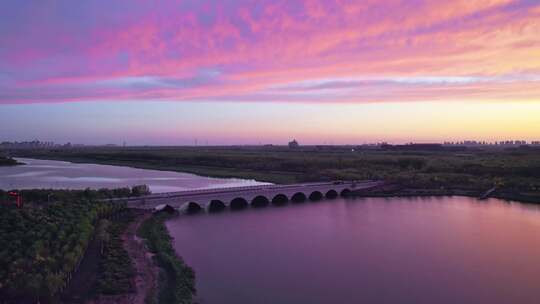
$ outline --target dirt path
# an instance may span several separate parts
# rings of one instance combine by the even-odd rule
[[[145,248],[143,240],[137,237],[136,232],[141,224],[153,214],[149,213],[145,213],[142,215],[137,217],[135,221],[130,225],[122,237],[128,253],[135,264],[135,268],[137,272],[135,279],[136,292],[130,303],[137,304],[144,304],[146,296],[156,292],[158,273],[157,268],[152,260],[152,254]]]
[[[151,213],[139,213],[131,224],[126,229],[122,236],[123,243],[125,248],[133,262],[135,267],[136,273],[134,280],[136,291],[133,293],[115,296],[103,296],[87,304],[144,304],[148,294],[157,294],[157,286],[158,270],[152,260],[152,256],[145,248],[143,240],[137,237],[136,233],[139,227],[145,220],[151,216]]]

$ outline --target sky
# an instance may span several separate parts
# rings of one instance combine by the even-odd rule
[[[370,142],[427,142],[470,139],[491,141],[509,139],[540,140],[540,0],[359,0],[272,0],[106,1],[2,0],[0,6],[0,140],[18,141],[35,139],[90,144],[123,143],[138,145],[234,144],[285,143],[293,138],[308,144],[354,144]]]

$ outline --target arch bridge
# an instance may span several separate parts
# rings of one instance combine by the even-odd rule
[[[131,198],[125,199],[130,207],[134,208],[153,209],[161,205],[168,205],[174,208],[188,212],[196,212],[201,210],[218,211],[229,207],[232,209],[241,209],[250,206],[257,207],[261,207],[272,204],[277,205],[285,204],[288,202],[293,202],[316,201],[324,198],[331,199],[341,196],[346,196],[355,191],[367,190],[380,186],[383,182],[375,181],[335,181],[333,182],[308,183],[281,185],[260,185],[252,186],[194,190],[154,194],[141,197]]]

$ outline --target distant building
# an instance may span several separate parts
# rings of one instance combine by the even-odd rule
[[[423,143],[421,144],[411,143],[403,145],[392,145],[384,143],[380,145],[380,148],[386,150],[406,150],[410,151],[419,150],[441,150],[444,148],[442,144],[434,143]]]
[[[288,147],[292,149],[294,148],[298,148],[299,147],[299,143],[294,139],[292,139],[294,140],[288,143]]]
[[[52,142],[41,142],[37,140],[34,140],[34,141],[27,142],[29,141],[21,142],[9,142],[5,141],[0,143],[0,149],[43,149],[56,147],[57,145]]]

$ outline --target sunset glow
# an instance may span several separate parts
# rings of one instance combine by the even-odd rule
[[[94,1],[82,3],[70,1],[3,1],[0,5],[0,108],[3,118],[0,122],[0,136],[8,141],[23,138],[94,143],[127,140],[135,144],[191,144],[195,138],[217,144],[283,142],[294,136],[308,143],[357,143],[377,141],[434,141],[471,139],[490,140],[513,139],[539,140],[540,133],[540,2],[533,0],[385,1],[280,1],[198,1]],[[68,134],[74,128],[80,131],[76,137]],[[31,123],[23,119],[31,115],[36,120]]]

